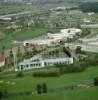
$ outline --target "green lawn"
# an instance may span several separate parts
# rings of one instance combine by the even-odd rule
[[[46,83],[48,86],[48,88],[53,88],[72,85],[79,84],[79,83],[93,81],[93,78],[97,76],[98,76],[98,67],[92,67],[88,69],[84,72],[72,74],[67,74],[60,77],[55,77],[39,78],[35,78],[31,76],[33,75],[24,73],[26,75],[22,78],[16,78],[16,76],[12,74],[12,77],[11,74],[7,77],[6,75],[2,75],[1,73],[0,78],[0,80],[3,80],[4,82],[5,83],[0,83],[0,88],[6,89],[11,93],[27,92],[28,91],[35,92],[36,90],[36,85],[39,83],[44,84],[42,83]],[[32,99],[30,98],[36,98],[33,100],[49,100],[49,98],[53,97],[54,99],[59,100],[61,97],[61,100],[67,100],[65,99],[70,100],[92,100],[94,99],[92,99],[94,96],[95,98],[94,100],[98,99],[97,93],[96,92],[98,91],[98,87],[97,89],[93,88],[88,88],[90,89],[84,89],[80,90],[82,89],[75,91],[66,91],[66,93],[62,93],[54,94],[56,93],[51,94],[49,93],[46,95],[36,96],[36,94],[35,94],[30,97],[26,97],[27,98],[30,100]],[[13,100],[24,100],[23,98],[25,98],[25,97],[16,97],[18,98]],[[12,85],[13,81],[16,84]],[[8,85],[8,81],[10,82]],[[14,99],[10,99],[8,100],[12,100]],[[93,97],[91,98],[90,97],[90,96]],[[41,97],[42,99],[39,98]],[[26,100],[28,99],[24,99]]]
[[[97,95],[98,91],[98,87],[96,88],[97,87],[93,88],[85,89],[82,90],[72,91],[60,93],[51,93],[39,95],[35,94],[37,95],[25,96],[18,96],[5,99],[6,100],[98,100],[98,93]]]

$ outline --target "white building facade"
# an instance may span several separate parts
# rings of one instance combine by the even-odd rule
[[[27,60],[22,61],[24,62],[19,63],[17,70],[19,71],[23,70],[27,70],[37,68],[41,68],[49,66],[57,65],[62,64],[60,65],[65,64],[73,64],[73,58],[71,57],[64,57],[66,58],[62,58],[48,59],[40,59],[42,58],[32,59],[34,58]]]

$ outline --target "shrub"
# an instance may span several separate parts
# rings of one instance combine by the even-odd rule
[[[47,85],[45,83],[42,85],[43,91],[43,93],[47,93]]]
[[[0,99],[4,98],[3,97],[3,94],[1,90],[0,92]]]
[[[23,72],[19,71],[21,72],[18,72],[16,76],[19,77],[23,77],[24,76]]]
[[[42,93],[42,88],[40,84],[39,83],[36,87],[37,89],[37,93],[40,94]]]
[[[41,70],[43,71],[39,71],[33,72],[33,76],[36,77],[55,77],[60,76],[60,71],[58,70]]]
[[[71,53],[68,48],[63,47],[63,50],[65,54],[67,54],[70,58],[72,56]]]
[[[4,98],[8,96],[8,93],[5,89],[5,91],[0,91],[0,99]]]
[[[37,90],[37,94],[46,93],[47,93],[47,86],[44,82],[44,84],[37,84],[36,88]]]
[[[4,97],[7,97],[8,95],[8,91],[6,89],[3,93]]]
[[[97,14],[98,10],[98,2],[91,2],[93,3],[86,2],[88,3],[83,3],[78,7],[84,12],[96,12]]]
[[[98,77],[97,77],[95,78],[94,79],[94,86],[98,86]]]
[[[60,73],[60,74],[71,73],[81,72],[85,70],[87,67],[82,65],[85,63],[81,64],[83,63],[79,64],[74,64],[59,66],[61,65],[57,66],[55,66],[59,69]]]

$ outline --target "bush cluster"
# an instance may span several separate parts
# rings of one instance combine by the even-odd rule
[[[56,70],[45,70],[33,72],[33,76],[36,77],[53,77],[60,76],[60,72],[57,68]]]
[[[84,12],[98,12],[98,2],[90,3],[86,2],[88,3],[84,3],[79,6],[80,9]]]
[[[16,76],[17,77],[23,77],[24,75],[22,71],[19,71]]]
[[[8,93],[5,89],[5,91],[0,91],[0,99],[4,98],[8,96]]]
[[[94,79],[94,86],[98,86],[98,77],[97,77],[95,78]]]
[[[59,68],[60,72],[60,74],[71,73],[81,72],[85,70],[86,68],[86,66],[79,65],[72,64],[68,65],[60,65],[55,67]]]
[[[36,88],[37,90],[37,94],[46,93],[48,92],[47,86],[44,82],[43,84],[37,84]]]

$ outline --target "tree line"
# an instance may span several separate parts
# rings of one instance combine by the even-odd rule
[[[97,14],[98,10],[98,2],[93,2],[95,3],[83,3],[78,7],[84,12],[96,12]]]

